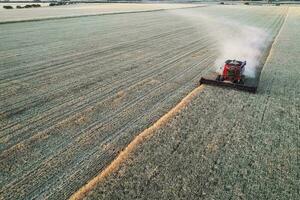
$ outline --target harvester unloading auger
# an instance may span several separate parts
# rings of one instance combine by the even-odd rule
[[[231,60],[226,60],[222,71],[222,74],[213,74],[213,78],[207,78],[201,77],[200,81],[200,85],[204,84],[227,87],[250,92],[255,93],[257,89],[257,85],[249,84],[252,82],[248,80],[244,74],[246,63],[246,61],[242,62],[243,61]]]

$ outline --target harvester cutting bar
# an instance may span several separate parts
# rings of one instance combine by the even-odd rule
[[[220,81],[216,80],[208,79],[202,77],[200,80],[200,85],[203,84],[213,85],[225,87],[229,88],[233,88],[235,89],[249,92],[254,93],[256,92],[257,88],[256,86],[249,86],[241,84],[224,81]]]

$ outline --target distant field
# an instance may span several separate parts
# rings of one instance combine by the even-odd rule
[[[165,9],[169,9],[189,7],[195,7],[201,5],[193,4],[154,4],[148,3],[150,4],[132,3],[106,3],[100,4],[102,3],[84,4],[85,3],[78,4],[59,6],[50,7],[48,6],[40,8],[21,9],[17,9],[9,10],[2,9],[2,3],[0,3],[1,8],[0,9],[0,22],[17,21],[35,20],[39,19],[54,18],[68,17],[86,15],[92,15],[112,13],[140,11],[144,11]],[[11,3],[6,3],[4,5],[17,4]],[[46,3],[42,5],[47,5]]]
[[[287,8],[283,7],[210,6],[208,7],[183,9],[170,11],[134,13],[41,21],[1,24],[0,29],[0,185],[0,199],[66,199],[106,167],[127,144],[138,134],[158,119],[197,86],[199,78],[214,68],[214,62],[218,56],[218,38],[211,37],[212,33],[220,36],[224,33],[217,24],[208,23],[201,15],[236,21],[245,26],[255,26],[269,33],[269,45],[278,32],[284,20]],[[209,88],[204,97],[213,105],[220,100],[226,100],[239,93],[233,91],[224,96]],[[218,119],[222,120],[223,110],[217,110]],[[206,119],[214,120],[214,114]],[[197,121],[199,112],[193,116]],[[256,106],[263,106],[265,102],[261,102]],[[208,127],[211,123],[206,120],[205,122]]]

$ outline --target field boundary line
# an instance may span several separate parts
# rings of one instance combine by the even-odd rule
[[[268,48],[267,50],[266,57],[264,60],[262,68],[260,72],[259,78],[258,81],[258,90],[259,88],[259,84],[261,81],[261,76],[265,68],[266,63],[267,63],[272,55],[273,48],[276,44],[278,40],[278,38],[281,34],[283,28],[286,23],[287,19],[288,19],[290,7],[288,5],[286,11],[284,18],[284,19],[280,27],[280,28],[277,33],[272,42]]]
[[[271,45],[271,47],[269,51],[269,53],[265,62],[265,63],[269,60],[273,50],[273,46],[278,42],[278,38],[280,35],[284,26],[286,23],[287,19],[289,15],[289,13],[290,7],[288,6],[285,14],[285,18],[281,25],[281,26]]]
[[[135,151],[138,145],[142,144],[145,140],[151,137],[157,129],[163,126],[167,123],[187,106],[204,88],[204,85],[200,85],[194,89],[184,97],[181,101],[149,127],[140,133],[124,148],[108,166],[96,176],[90,180],[77,191],[71,195],[70,200],[78,200],[82,199],[99,183],[112,173],[117,170],[122,163],[129,157],[129,155]]]
[[[7,21],[0,21],[0,25],[3,24],[21,23],[24,22],[31,22],[46,21],[53,20],[70,19],[74,18],[91,17],[98,16],[115,15],[132,14],[136,13],[151,12],[156,12],[172,10],[187,9],[198,8],[202,7],[206,7],[209,5],[197,5],[199,6],[195,6],[176,8],[164,8],[148,10],[127,11],[115,12],[106,13],[102,13],[82,15],[68,16],[55,17],[51,17],[32,19],[17,20]]]

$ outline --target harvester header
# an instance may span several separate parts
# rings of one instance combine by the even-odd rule
[[[257,89],[257,85],[248,84],[249,82],[244,74],[246,65],[246,61],[230,60],[226,60],[224,66],[220,69],[222,69],[222,73],[213,75],[213,78],[209,78],[201,77],[200,82],[200,84],[206,84],[210,85],[226,87],[255,93]]]

